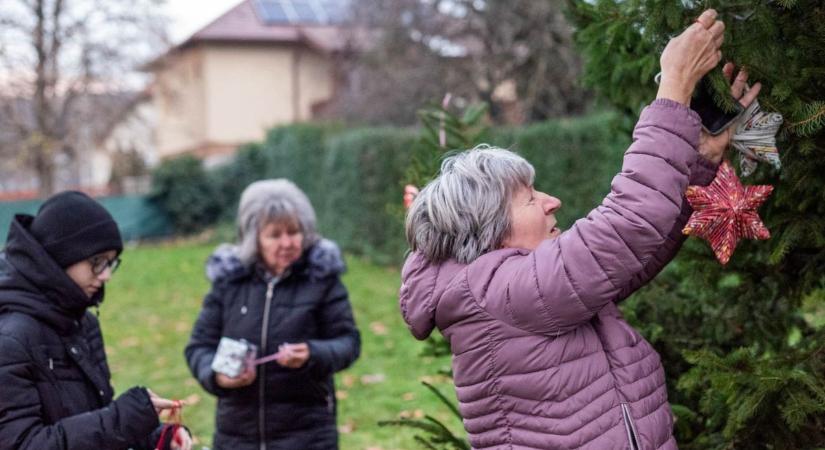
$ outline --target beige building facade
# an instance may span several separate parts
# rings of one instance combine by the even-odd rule
[[[156,139],[158,156],[163,159],[191,153],[208,161],[217,161],[233,153],[242,144],[263,139],[267,130],[273,126],[311,120],[320,109],[335,96],[336,76],[334,53],[344,44],[344,38],[337,27],[319,24],[268,24],[261,15],[257,0],[246,0],[149,66],[156,76],[152,91],[157,117]]]

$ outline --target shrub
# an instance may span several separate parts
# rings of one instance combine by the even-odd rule
[[[164,162],[153,172],[150,199],[161,207],[170,217],[177,232],[182,233],[190,233],[198,231],[214,223],[220,212],[220,206],[215,185],[211,181],[201,162],[193,156],[185,156],[173,159]]]
[[[403,190],[403,177],[411,155],[418,143],[417,134],[409,130],[393,128],[365,128],[337,135],[328,142],[329,150],[322,171],[325,188],[319,214],[322,231],[339,242],[348,251],[363,255],[379,263],[399,262],[402,258],[406,247],[403,235],[403,212],[401,205]]]

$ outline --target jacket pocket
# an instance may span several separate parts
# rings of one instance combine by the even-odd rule
[[[630,413],[630,409],[627,403],[621,403],[622,414],[623,420],[628,438],[629,446],[628,448],[631,450],[642,450],[638,437],[633,419]]]

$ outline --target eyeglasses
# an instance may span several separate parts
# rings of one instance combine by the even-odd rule
[[[111,259],[106,258],[102,256],[91,257],[88,261],[91,264],[93,275],[98,276],[104,272],[108,268],[111,274],[114,274],[120,265],[121,259],[118,257]]]

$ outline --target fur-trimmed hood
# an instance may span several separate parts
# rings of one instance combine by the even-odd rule
[[[340,249],[336,243],[327,239],[322,239],[306,249],[298,260],[289,269],[294,273],[303,273],[313,280],[317,280],[332,276],[343,274],[347,269]],[[212,282],[231,279],[248,275],[254,271],[254,267],[245,266],[238,256],[238,249],[236,245],[224,243],[218,246],[208,258],[205,267],[206,277]]]

